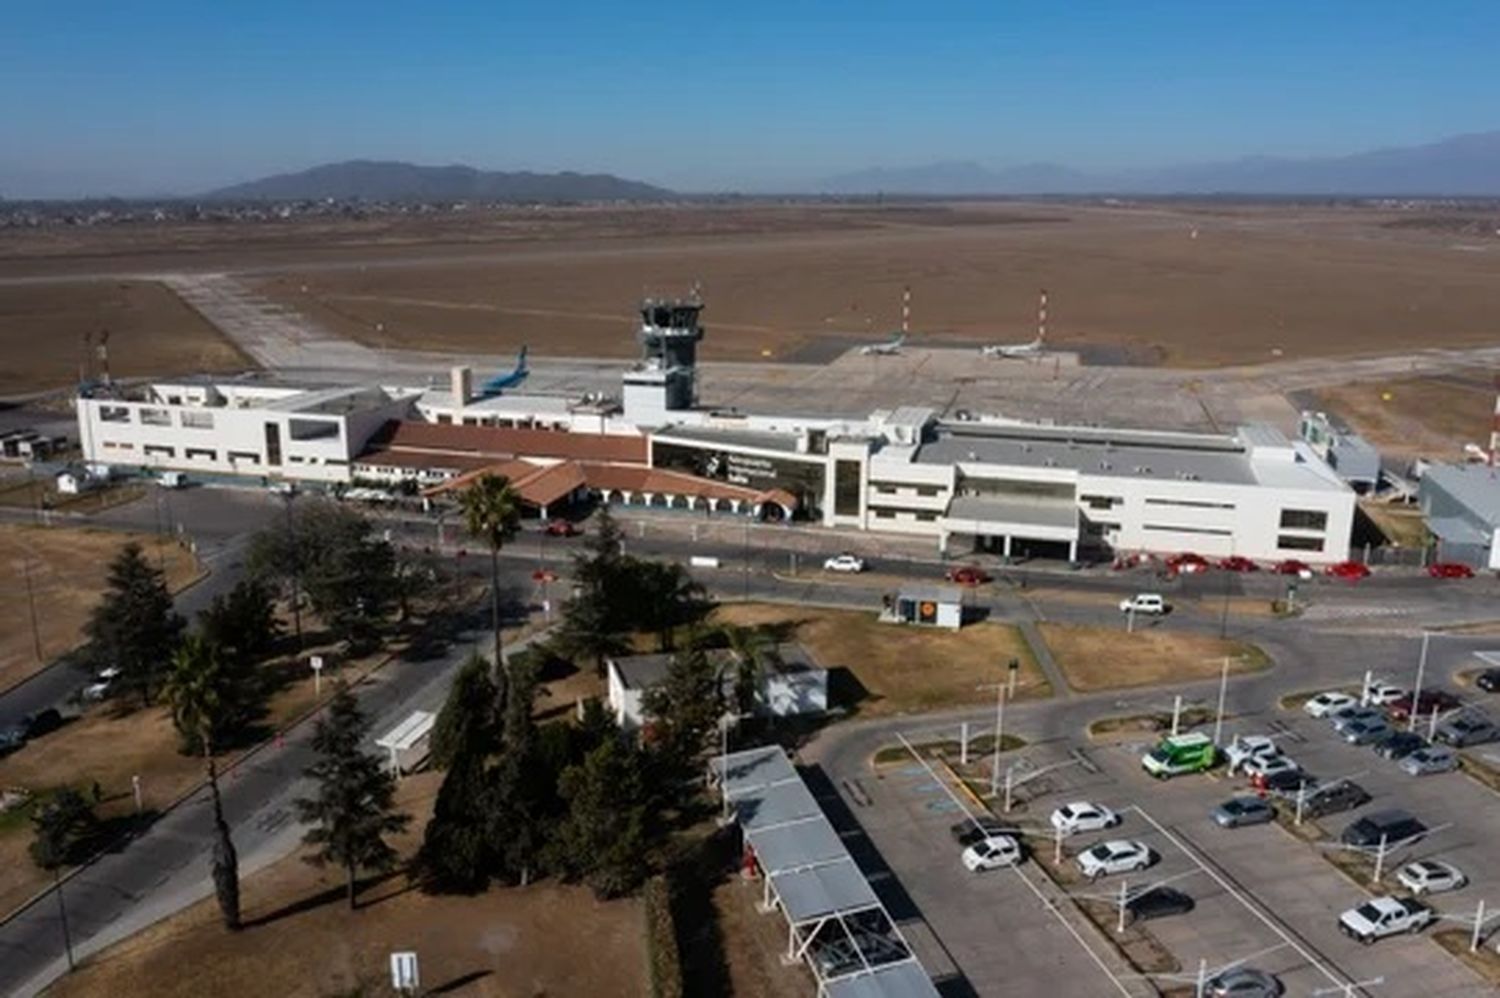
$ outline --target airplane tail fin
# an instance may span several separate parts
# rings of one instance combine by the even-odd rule
[[[528,346],[523,344],[518,356],[518,361],[516,369],[518,373],[525,372],[529,369],[527,360]]]

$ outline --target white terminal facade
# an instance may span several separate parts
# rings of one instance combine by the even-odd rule
[[[81,439],[88,462],[326,482],[408,477],[424,485],[480,470],[484,458],[415,460],[396,467],[365,456],[394,420],[455,427],[538,428],[597,443],[628,436],[641,443],[634,471],[673,483],[672,492],[625,486],[621,461],[591,489],[604,500],[717,512],[730,508],[725,492],[778,496],[776,502],[733,502],[733,510],[774,519],[789,515],[825,526],[926,536],[942,551],[1079,558],[1138,551],[1330,563],[1348,557],[1356,494],[1309,445],[1260,423],[1224,435],[1026,423],[992,416],[952,422],[925,408],[898,406],[857,420],[716,410],[699,404],[696,365],[700,301],[645,302],[639,334],[644,358],[623,373],[622,399],[504,394],[475,398],[468,369],[457,368],[445,390],[367,386],[310,391],[253,384],[167,383],[125,393],[110,389],[83,392],[78,403]],[[506,453],[507,460],[557,461],[549,454]]]

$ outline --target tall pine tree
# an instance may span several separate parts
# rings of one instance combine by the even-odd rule
[[[109,566],[107,588],[100,602],[93,610],[86,627],[92,661],[98,667],[119,667],[121,685],[140,696],[142,704],[149,705],[156,694],[160,678],[180,637],[185,621],[173,611],[172,599],[161,571],[147,562],[139,545],[133,542],[125,545]]]
[[[565,878],[586,881],[600,899],[629,894],[645,878],[647,855],[647,806],[639,752],[619,738],[608,738],[587,755],[583,763],[567,770],[560,779],[560,789],[569,809],[556,831],[550,849],[554,864]]]
[[[318,758],[304,773],[316,783],[316,796],[298,799],[293,803],[300,820],[312,826],[302,840],[318,850],[309,860],[317,865],[336,864],[345,870],[349,908],[356,908],[356,881],[360,869],[386,872],[395,866],[397,855],[384,836],[400,832],[411,819],[395,809],[395,779],[378,756],[368,755],[361,749],[369,726],[348,686],[340,682],[326,714],[318,720],[312,743]]]

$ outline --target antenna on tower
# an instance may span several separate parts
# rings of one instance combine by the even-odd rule
[[[901,332],[903,336],[907,335],[910,330],[911,290],[910,286],[906,285],[903,289],[902,309],[901,320]]]
[[[101,380],[106,387],[112,384],[110,374],[108,354],[108,342],[110,334],[108,328],[100,331],[98,343],[98,356]]]
[[[1497,375],[1495,380],[1496,394],[1495,406],[1489,445],[1490,468],[1500,467],[1500,375]]]
[[[1039,292],[1038,323],[1037,339],[1038,343],[1044,342],[1046,333],[1048,297],[1048,291],[1043,287]]]
[[[79,385],[86,385],[92,381],[93,358],[92,333],[86,330],[82,335],[82,349],[79,360]]]

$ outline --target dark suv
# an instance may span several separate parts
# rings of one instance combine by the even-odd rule
[[[1015,834],[1016,830],[1013,822],[1005,822],[993,817],[984,816],[959,822],[950,827],[950,834],[961,847],[966,847],[995,835],[1006,834]]]
[[[1303,803],[1303,814],[1307,817],[1317,818],[1350,810],[1364,805],[1372,799],[1370,794],[1364,788],[1351,781],[1343,780],[1320,787],[1316,790],[1308,793]]]
[[[1403,731],[1394,731],[1378,742],[1373,746],[1376,753],[1384,758],[1399,761],[1417,750],[1426,746],[1426,740],[1420,735],[1413,732]]]
[[[1343,844],[1364,848],[1375,848],[1380,846],[1383,840],[1387,846],[1398,844],[1412,844],[1424,837],[1427,831],[1426,826],[1407,812],[1397,809],[1391,809],[1370,814],[1349,825],[1341,835],[1340,840]]]
[[[1191,912],[1194,907],[1194,901],[1190,896],[1171,887],[1159,886],[1150,889],[1126,901],[1125,907],[1130,921],[1144,921]]]

